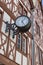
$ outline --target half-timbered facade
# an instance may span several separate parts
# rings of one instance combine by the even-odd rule
[[[5,32],[6,28],[6,26],[5,22],[12,23],[14,23],[16,18],[21,15],[25,15],[29,17],[33,23],[33,26],[34,30],[33,28],[34,32],[34,50],[33,48],[34,54],[34,64],[37,65],[43,65],[43,7],[42,0],[0,0],[0,65],[4,64],[5,65],[32,65],[32,41],[33,39],[32,35],[33,37],[32,30],[32,25],[30,29],[31,30],[29,30],[25,33],[22,34],[20,33],[16,35],[15,34],[13,38],[13,31],[8,32],[10,31],[6,32],[8,33]]]

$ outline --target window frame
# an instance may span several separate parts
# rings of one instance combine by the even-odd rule
[[[26,49],[25,54],[22,50],[22,42],[21,43],[21,47],[20,50],[17,46],[16,44],[16,49],[16,50],[23,54],[23,55],[27,57],[27,45],[28,41],[27,43],[27,37],[21,34],[19,34],[23,36],[21,37],[24,38],[26,42]],[[16,37],[16,43],[17,45],[18,39],[18,34]],[[22,41],[22,39],[20,40]]]

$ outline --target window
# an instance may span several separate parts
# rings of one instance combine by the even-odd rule
[[[17,48],[20,49],[21,49],[21,34],[18,34],[17,43]]]
[[[20,32],[17,37],[17,49],[18,49],[24,53],[26,54],[26,42],[27,44],[26,39],[27,41],[26,37],[22,36],[21,36]]]
[[[23,36],[22,41],[22,50],[25,54],[26,52],[26,40]]]

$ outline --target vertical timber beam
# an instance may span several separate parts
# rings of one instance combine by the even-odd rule
[[[3,13],[0,9],[0,32],[1,30],[2,24],[3,14]]]

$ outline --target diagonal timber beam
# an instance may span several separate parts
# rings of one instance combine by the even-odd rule
[[[19,0],[20,4],[22,5],[24,9],[32,15],[31,11],[29,10],[21,0]]]
[[[20,65],[18,64],[15,62],[14,62],[11,60],[0,54],[0,62],[6,65]]]
[[[33,39],[33,37],[31,33],[30,32],[26,32],[26,33],[28,36],[29,37],[32,39]]]
[[[7,8],[6,4],[0,1],[0,7],[11,17],[14,21],[16,19],[13,13]]]

